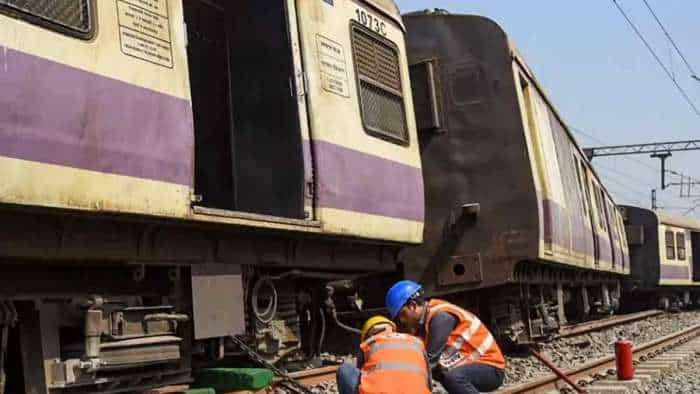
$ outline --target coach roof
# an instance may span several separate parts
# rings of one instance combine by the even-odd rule
[[[683,228],[695,231],[700,231],[700,221],[691,217],[675,215],[660,211],[657,211],[656,214],[658,218],[660,224],[670,225],[671,226]]]

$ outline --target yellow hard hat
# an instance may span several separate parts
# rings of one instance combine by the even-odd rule
[[[378,315],[370,318],[365,322],[361,331],[361,340],[364,341],[368,332],[375,326],[382,324],[387,324],[392,326],[395,331],[397,328],[396,324],[385,316]]]

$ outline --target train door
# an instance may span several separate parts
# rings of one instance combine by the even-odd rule
[[[591,179],[590,171],[584,167],[585,185],[586,196],[590,209],[591,231],[592,231],[594,247],[593,253],[594,261],[594,266],[598,269],[600,262],[600,236],[597,227],[602,219],[598,215],[598,208],[594,201],[593,194],[595,189]]]
[[[592,206],[590,200],[590,194],[588,193],[587,184],[586,169],[578,155],[578,151],[574,151],[573,155],[574,165],[576,169],[579,185],[579,189],[582,206],[582,218],[584,222],[584,227],[581,231],[586,232],[587,230],[595,229],[595,224],[592,212]],[[586,266],[591,266],[595,265],[594,258],[594,249],[591,254],[587,253],[592,245],[593,247],[594,240],[594,233],[590,232],[584,236],[585,254],[584,259]]]
[[[617,260],[619,260],[617,245],[618,245],[619,239],[614,222],[615,224],[614,212],[611,204],[605,193],[601,192],[603,203],[605,210],[606,220],[607,224],[606,224],[610,242],[609,242],[611,257],[612,268],[615,269],[617,266]]]
[[[691,251],[690,255],[692,259],[692,276],[694,282],[700,282],[700,232],[693,231],[691,234]]]
[[[309,201],[311,156],[304,153],[304,138],[306,119],[295,20],[286,0],[246,1],[202,0],[183,1],[188,37],[188,57],[195,132],[195,192],[198,201],[195,212],[215,214],[231,211],[295,219],[308,219],[313,216],[312,205]]]
[[[183,5],[188,31],[188,59],[200,59],[189,63],[191,94],[195,127],[195,192],[201,196],[203,205],[218,208],[234,209],[234,194],[232,156],[232,133],[229,71],[227,67],[228,61],[228,54],[225,25],[225,18],[222,10],[212,4],[196,1],[184,1]]]
[[[542,136],[540,118],[534,91],[524,73],[520,73],[520,84],[525,106],[525,115],[532,146],[532,160],[537,172],[537,176],[541,190],[541,204],[543,217],[541,221],[541,228],[544,244],[544,253],[548,255],[553,255],[553,235],[554,233],[552,215],[552,205],[546,202],[551,202],[552,190],[551,179],[548,169],[547,162],[545,158],[547,154],[543,145]]]

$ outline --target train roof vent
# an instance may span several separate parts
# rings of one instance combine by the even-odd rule
[[[406,16],[428,15],[451,15],[451,14],[448,10],[439,8],[434,8],[432,9],[426,9],[418,11],[415,11],[404,14]]]

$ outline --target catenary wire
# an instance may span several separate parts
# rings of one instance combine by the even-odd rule
[[[663,62],[638,28],[620,5],[617,0],[612,0],[612,1],[616,7],[636,34],[639,39],[643,42],[646,47],[672,82],[696,115],[700,118],[700,111],[683,88],[680,85],[669,69]]]
[[[670,34],[665,26],[661,21],[657,14],[651,6],[647,0],[643,0],[647,8],[674,48],[677,53],[683,61],[690,72],[691,76],[695,76],[697,75],[687,59],[675,41]]]

